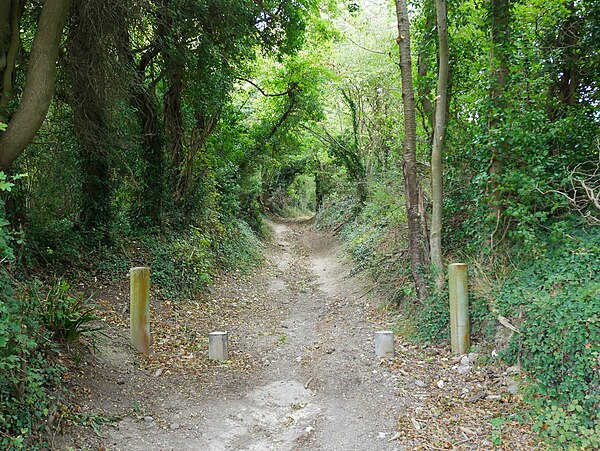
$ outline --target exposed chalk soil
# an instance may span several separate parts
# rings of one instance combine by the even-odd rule
[[[344,262],[334,237],[313,231],[309,221],[273,221],[273,242],[267,247],[265,264],[248,276],[230,275],[218,282],[204,298],[180,304],[153,300],[153,322],[154,354],[147,358],[137,355],[128,345],[126,285],[103,290],[97,297],[107,326],[107,335],[99,339],[97,353],[86,357],[69,379],[81,425],[73,424],[51,439],[54,449],[149,450],[341,450],[476,449],[544,449],[514,412],[519,403],[519,395],[513,393],[521,377],[499,368],[478,367],[474,357],[454,361],[446,349],[416,347],[396,338],[397,358],[383,361],[374,356],[373,332],[389,328],[393,318],[382,307],[364,279],[349,276],[351,266]],[[207,361],[207,332],[226,329],[230,336],[230,360],[222,364]]]

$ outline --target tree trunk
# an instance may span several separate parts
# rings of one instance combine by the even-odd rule
[[[174,6],[172,0],[162,0],[162,10],[159,15],[157,35],[161,44],[164,63],[166,87],[163,97],[164,126],[166,142],[166,150],[170,157],[170,189],[172,198],[177,207],[181,207],[180,203],[182,199],[178,191],[179,181],[183,177],[185,157],[184,141],[185,127],[182,109],[184,82],[184,75],[186,64],[186,51],[185,40],[181,33],[176,29],[174,19],[169,12]]]
[[[107,243],[110,239],[110,228],[113,217],[112,199],[113,195],[113,184],[110,173],[111,155],[110,105],[105,95],[111,82],[108,78],[108,58],[105,45],[106,39],[105,30],[99,31],[95,26],[102,18],[102,0],[93,0],[96,4],[91,4],[90,0],[75,0],[68,42],[68,58],[67,73],[72,84],[71,106],[73,113],[74,131],[78,146],[79,159],[83,178],[82,186],[81,225],[84,231],[92,233],[92,239]]]
[[[491,136],[501,123],[506,103],[503,97],[509,71],[508,61],[509,57],[509,47],[510,32],[509,28],[510,18],[510,0],[491,0],[490,9],[492,47],[491,52],[491,78],[490,103],[492,108],[488,122],[488,126]],[[502,173],[502,159],[504,151],[500,145],[496,144],[492,149],[489,169],[491,180],[490,185],[492,191],[490,201],[492,214],[496,222],[496,227],[490,238],[490,246],[494,246],[494,236],[499,224],[503,209],[501,191],[499,185],[499,178]]]
[[[416,163],[416,124],[414,94],[412,75],[412,65],[410,45],[410,28],[406,0],[396,0],[396,8],[399,34],[397,41],[399,46],[404,119],[404,144],[403,165],[409,238],[409,251],[412,273],[416,288],[418,299],[423,302],[428,294],[428,290],[425,279],[426,265],[426,254],[423,246],[424,240],[422,233],[422,225],[423,219],[419,213],[419,192]]]
[[[3,2],[0,6],[0,109],[0,120],[8,120],[8,115],[6,110],[13,95],[13,89],[17,56],[21,45],[20,30],[20,24],[25,4],[25,0],[11,0]]]
[[[53,95],[56,78],[56,68],[63,29],[69,13],[70,0],[45,0],[29,58],[29,66],[23,95],[19,106],[10,120],[7,129],[0,137],[0,169],[7,170],[17,158],[31,142],[45,119]]]
[[[217,125],[220,116],[219,112],[213,112],[210,116],[206,116],[202,113],[196,112],[196,124],[191,133],[190,144],[181,168],[178,174],[178,178],[176,184],[177,199],[181,201],[187,198],[194,185],[194,169],[196,158],[200,152],[205,148],[206,141],[215,129]]]
[[[570,1],[566,6],[568,13],[567,18],[561,23],[554,47],[557,49],[562,49],[560,56],[556,58],[557,73],[552,74],[556,81],[553,81],[548,90],[549,95],[548,114],[549,119],[553,121],[564,116],[565,107],[571,107],[577,104],[579,96],[580,73],[579,66],[581,38],[582,19],[578,17],[574,1]],[[555,96],[559,100],[558,106],[555,102]]]
[[[355,182],[359,204],[359,208],[363,207],[368,197],[367,172],[365,162],[361,157],[361,149],[359,136],[360,132],[359,127],[358,112],[357,107],[355,102],[349,94],[342,90],[342,95],[351,110],[352,119],[353,141],[353,146],[350,150],[351,155],[347,156],[348,161],[347,168]]]
[[[423,13],[425,16],[425,32],[422,37],[418,54],[417,69],[419,83],[417,89],[418,101],[422,107],[420,111],[422,120],[422,124],[427,134],[429,142],[433,141],[434,118],[434,105],[429,97],[430,91],[430,87],[428,83],[420,82],[427,77],[431,61],[430,51],[429,50],[430,32],[436,20],[435,15],[435,9],[431,0],[428,0],[423,3]]]
[[[435,108],[435,121],[431,161],[432,216],[431,222],[430,243],[431,260],[435,275],[436,289],[440,290],[444,282],[442,245],[441,241],[442,231],[443,189],[443,154],[445,138],[447,103],[447,89],[449,69],[449,59],[446,0],[436,0],[437,25],[439,45],[439,59],[437,97]]]
[[[139,129],[143,160],[141,198],[135,210],[134,215],[139,227],[161,226],[165,181],[165,163],[162,130],[160,126],[160,107],[151,83],[146,78],[147,68],[160,53],[162,40],[157,35],[153,44],[142,55],[138,64],[135,60],[129,30],[125,29],[121,32],[120,47],[121,56],[127,63],[134,75],[129,91],[130,100],[136,111],[140,129]]]

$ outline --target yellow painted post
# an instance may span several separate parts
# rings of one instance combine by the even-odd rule
[[[130,269],[130,339],[133,347],[146,355],[150,355],[150,341],[151,343],[150,330],[149,298],[150,296],[150,269],[146,267],[136,267]]]
[[[468,290],[467,265],[463,263],[456,263],[448,265],[449,285],[450,309],[451,343],[451,349],[454,354],[466,354],[470,348],[468,303]]]

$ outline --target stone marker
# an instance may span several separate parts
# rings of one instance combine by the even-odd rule
[[[379,331],[375,333],[375,355],[382,357],[394,357],[394,335],[392,331]]]
[[[469,328],[468,303],[468,292],[467,265],[463,263],[456,263],[448,265],[449,285],[450,311],[451,341],[451,349],[453,353],[458,355],[467,353],[470,345]]]
[[[130,340],[133,347],[146,355],[150,355],[150,344],[151,340],[150,331],[149,299],[150,295],[150,269],[146,267],[136,267],[130,269]]]
[[[228,332],[213,332],[209,334],[209,359],[214,360],[223,361],[228,359]]]

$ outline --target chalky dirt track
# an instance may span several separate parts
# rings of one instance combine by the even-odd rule
[[[90,433],[90,428],[73,427],[64,435],[52,438],[55,449],[144,450],[334,450],[491,449],[489,422],[476,412],[470,426],[462,431],[453,424],[458,412],[450,413],[451,431],[439,420],[418,419],[431,409],[424,392],[441,392],[435,385],[442,369],[425,364],[433,359],[408,346],[401,345],[401,363],[381,362],[374,354],[373,332],[389,328],[389,319],[372,297],[365,295],[368,285],[359,277],[349,277],[350,264],[344,263],[334,237],[313,230],[309,220],[273,220],[273,241],[267,246],[265,263],[248,276],[228,276],[215,285],[210,294],[195,303],[154,306],[155,355],[147,359],[134,354],[127,343],[125,286],[118,295],[108,289],[105,296],[121,300],[109,308],[109,340],[100,343],[98,355],[86,364],[72,384],[82,415],[99,424],[100,436]],[[230,362],[218,363],[206,361],[206,332],[227,329],[230,337]],[[517,434],[514,449],[535,449],[527,444],[531,437]],[[460,446],[440,448],[451,442],[439,441],[440,434],[459,434],[452,440]],[[409,374],[402,365],[412,360],[415,374]],[[440,432],[430,438],[426,420]],[[101,418],[119,418],[113,423],[101,425]]]

